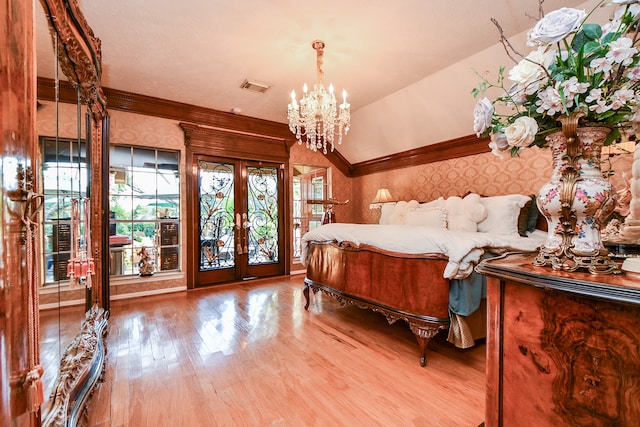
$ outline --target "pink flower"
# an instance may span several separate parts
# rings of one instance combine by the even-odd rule
[[[609,43],[610,50],[607,52],[606,57],[609,60],[614,63],[619,63],[625,66],[631,64],[634,56],[638,51],[633,45],[633,41],[629,38],[625,37],[622,37]]]
[[[609,76],[612,70],[612,63],[606,58],[596,58],[591,61],[590,66],[594,72],[603,72],[607,76]]]
[[[629,80],[636,81],[640,80],[640,67],[634,67],[630,69],[627,72],[626,76]]]
[[[580,200],[584,199],[587,197],[587,193],[582,189],[578,189],[577,188],[575,197]]]
[[[562,102],[560,95],[556,89],[552,87],[548,87],[539,94],[539,99],[535,104],[539,106],[536,111],[539,113],[543,113],[546,111],[548,115],[554,116],[558,112],[562,111],[563,107]]]

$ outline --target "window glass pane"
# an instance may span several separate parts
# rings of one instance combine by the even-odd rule
[[[179,152],[160,151],[160,149],[157,153],[157,166],[159,171],[166,172],[171,171],[176,172],[176,176],[179,169]]]
[[[133,220],[156,220],[156,204],[155,197],[149,198],[135,197],[134,195],[133,202]]]
[[[61,216],[64,217],[64,213],[61,212],[60,207],[59,201],[58,197],[45,195],[44,200],[44,221],[48,221],[54,219],[60,218]]]
[[[123,169],[119,170],[111,167],[110,176],[110,193],[120,195],[133,195],[133,190],[131,184],[130,173]]]
[[[138,247],[141,246],[153,246],[155,241],[155,234],[156,228],[155,221],[133,221],[133,234],[134,246]]]
[[[45,221],[50,220],[54,221],[58,219],[71,219],[71,211],[72,197],[55,197],[45,196],[45,204],[44,208],[45,212]]]
[[[150,196],[155,197],[157,192],[156,179],[156,174],[153,172],[141,172],[137,170],[131,173],[131,184],[133,191],[134,197],[148,197]]]
[[[164,196],[177,196],[179,193],[179,177],[177,173],[171,172],[159,172],[157,177],[158,183],[157,193],[159,197]]]
[[[114,235],[125,237],[125,239],[116,240],[117,244],[122,244],[124,243],[129,244],[133,239],[133,231],[131,222],[127,221],[114,221],[112,224],[116,227],[111,227],[115,229]]]
[[[155,170],[156,166],[155,150],[151,149],[146,149],[134,147],[133,152],[132,164],[134,168],[145,168]]]
[[[131,147],[117,146],[111,146],[110,151],[110,157],[109,161],[112,168],[117,167],[128,169],[131,167]]]
[[[133,205],[133,200],[131,196],[122,196],[112,195],[110,198],[110,207],[111,215],[113,219],[120,220],[131,220],[133,211],[132,207]]]
[[[157,207],[157,217],[161,219],[165,218],[170,218],[174,219],[179,217],[179,197],[172,198],[168,197],[166,198],[158,198]]]

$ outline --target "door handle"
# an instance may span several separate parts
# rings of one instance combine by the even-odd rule
[[[235,221],[234,228],[239,232],[242,226],[241,217],[240,213],[236,213],[235,217]],[[242,253],[241,235],[240,232],[237,238],[237,246],[236,250],[237,254],[241,255]]]
[[[244,253],[248,253],[248,230],[250,229],[251,225],[250,221],[248,221],[247,213],[243,213],[242,215],[243,221],[243,225],[242,225],[244,229],[243,237],[244,241]]]

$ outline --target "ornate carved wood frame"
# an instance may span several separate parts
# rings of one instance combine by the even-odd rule
[[[104,238],[108,225],[107,202],[109,193],[103,178],[108,175],[109,132],[106,102],[101,85],[101,43],[87,23],[76,0],[41,0],[48,22],[52,40],[57,43],[58,60],[62,70],[72,85],[79,91],[81,101],[87,105],[91,118],[91,128],[87,138],[90,149],[90,187],[91,213],[90,224],[92,236],[91,252],[95,265],[95,277],[87,305],[86,317],[81,326],[81,331],[62,357],[58,379],[52,390],[48,411],[43,418],[43,425],[57,425],[74,426],[80,419],[89,397],[103,370],[105,353],[104,338],[106,332],[108,313],[108,269],[104,258],[108,251],[108,241]]]

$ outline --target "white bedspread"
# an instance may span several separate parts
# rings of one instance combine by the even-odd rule
[[[461,279],[466,277],[470,274],[486,248],[491,248],[493,252],[517,251],[522,252],[534,251],[544,243],[544,233],[532,235],[528,237],[512,236],[474,232],[452,231],[445,229],[407,225],[390,225],[336,223],[324,225],[307,233],[302,237],[301,262],[307,266],[308,246],[310,241],[348,241],[357,245],[366,244],[390,251],[410,254],[433,253],[442,253],[448,257],[448,263],[443,276],[449,279]]]

